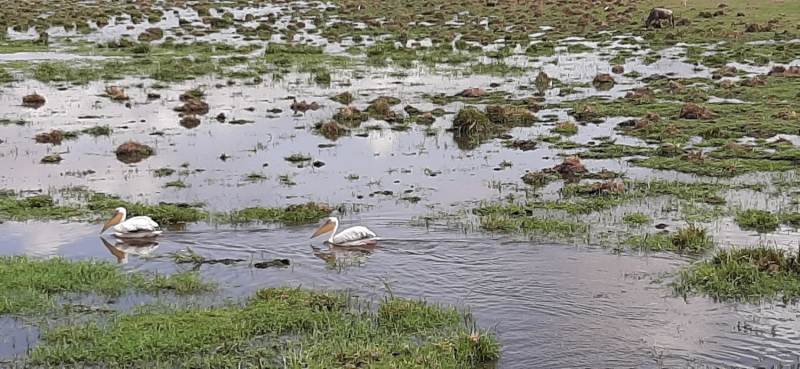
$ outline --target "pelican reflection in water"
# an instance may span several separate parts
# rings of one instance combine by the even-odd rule
[[[329,243],[327,251],[324,251],[320,248],[311,246],[315,256],[323,260],[328,264],[334,266],[338,266],[359,265],[365,263],[371,256],[377,247],[376,245],[354,246],[346,247],[336,246]]]
[[[128,254],[139,255],[147,255],[159,247],[158,243],[151,239],[133,239],[117,240],[115,246],[108,242],[105,238],[101,237],[101,239],[106,248],[117,258],[119,264],[126,264],[128,261]]]

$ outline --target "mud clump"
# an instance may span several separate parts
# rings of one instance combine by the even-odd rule
[[[734,76],[738,73],[738,69],[736,67],[730,66],[724,66],[712,72],[713,75],[723,77],[730,77]]]
[[[384,97],[382,97],[375,100],[369,105],[365,111],[368,115],[373,117],[377,119],[381,119],[391,123],[403,123],[403,116],[398,116],[395,112],[391,110],[391,103],[389,99]]]
[[[483,97],[487,95],[487,94],[483,89],[477,88],[471,88],[462,91],[457,94],[453,95],[456,97],[463,97],[472,98]]]
[[[733,151],[753,151],[753,146],[744,144],[739,144],[735,142],[729,142],[727,146],[728,150]]]
[[[683,105],[679,113],[679,117],[685,119],[709,119],[713,117],[714,113],[710,111],[707,107],[691,103],[686,103],[688,104]]]
[[[316,110],[320,107],[319,106],[317,102],[308,103],[304,100],[301,102],[297,102],[297,100],[293,98],[293,102],[290,107],[293,111],[303,113],[309,110]]]
[[[579,112],[574,114],[575,118],[579,121],[584,122],[590,121],[597,118],[599,116],[596,112],[596,107],[593,105],[584,105]]]
[[[692,24],[692,20],[686,18],[682,18],[676,21],[676,26],[688,26]]]
[[[191,116],[184,116],[181,120],[179,124],[183,127],[189,129],[195,128],[195,127],[199,126],[201,122],[199,118],[189,115]]]
[[[162,98],[161,97],[161,95],[157,93],[148,93],[147,95],[147,99],[153,100]]]
[[[423,114],[423,111],[410,105],[408,105],[404,107],[404,111],[410,116],[417,116]]]
[[[768,32],[772,32],[775,28],[773,23],[768,23],[766,24],[749,24],[745,30],[745,32],[749,33]]]
[[[52,130],[51,132],[39,134],[34,138],[37,143],[44,143],[56,145],[60,145],[64,137],[63,131],[58,130]]]
[[[725,79],[727,80],[722,80],[718,83],[719,87],[728,89],[735,88],[736,86],[736,84],[731,80]]]
[[[536,141],[530,140],[517,140],[513,142],[512,142],[510,146],[517,148],[523,151],[528,151],[536,149],[536,148],[538,144]]]
[[[694,162],[704,163],[708,160],[708,156],[700,150],[694,149],[689,152],[681,157],[681,160],[685,161]]]
[[[532,123],[536,121],[534,114],[530,110],[523,108],[496,106],[488,106],[486,109],[486,116],[491,123],[504,125],[505,124],[525,124]]]
[[[540,92],[544,91],[548,88],[551,82],[551,78],[545,73],[544,72],[540,72],[537,76],[534,82],[535,85]]]
[[[225,122],[227,118],[225,114],[223,113],[219,113],[215,118],[218,122],[223,123]]]
[[[332,97],[330,99],[334,101],[344,105],[348,105],[352,103],[354,99],[353,95],[349,92],[345,92],[340,94],[339,94]]]
[[[598,85],[613,85],[615,82],[613,78],[610,74],[604,73],[600,74],[599,74],[593,79],[593,84]]]
[[[333,120],[347,127],[353,128],[358,127],[362,123],[369,119],[368,115],[363,113],[357,109],[353,107],[346,107],[341,109],[333,116]]]
[[[573,155],[565,158],[563,163],[555,166],[548,170],[559,173],[563,175],[573,175],[579,173],[586,172],[587,170],[585,166],[577,155]]]
[[[40,107],[44,105],[46,101],[45,99],[42,95],[36,94],[31,94],[33,95],[28,95],[23,97],[23,104],[24,106],[35,107]]]
[[[625,185],[622,181],[605,181],[600,183],[596,183],[589,185],[588,192],[591,194],[600,194],[604,195],[619,194],[625,193],[627,189]]]
[[[209,105],[203,101],[195,99],[189,99],[185,101],[181,111],[187,114],[198,115],[203,115],[209,113]]]
[[[707,11],[703,11],[698,14],[698,17],[703,18],[711,18],[713,17],[712,13]]]
[[[105,90],[106,94],[110,98],[115,101],[126,101],[130,99],[128,95],[125,94],[123,89],[119,87],[111,86],[112,87],[107,87]]]
[[[490,130],[491,126],[491,123],[486,114],[473,106],[466,106],[459,111],[453,121],[453,129],[463,133],[485,132]]]
[[[40,160],[41,163],[46,164],[55,164],[60,163],[63,159],[59,153],[57,153],[50,155],[46,156]]]
[[[140,42],[148,42],[162,39],[164,36],[164,31],[160,28],[156,27],[152,27],[147,29],[142,33],[138,36],[137,40]]]
[[[616,65],[612,67],[611,71],[615,74],[623,74],[624,72],[624,67],[620,65]]]
[[[767,81],[763,79],[758,77],[754,77],[745,81],[744,84],[751,87],[760,87],[767,86]]]
[[[337,122],[332,120],[327,122],[322,123],[318,123],[315,128],[316,128],[318,132],[326,138],[331,140],[335,140],[347,133],[347,129],[343,127]]]
[[[792,66],[788,68],[781,66],[774,66],[771,70],[767,75],[777,77],[800,77],[800,66]]]
[[[639,88],[641,89],[636,89],[632,92],[628,92],[625,96],[625,99],[634,101],[638,103],[645,103],[652,102],[655,98],[655,94],[653,90],[649,88]]]
[[[117,159],[126,164],[135,163],[155,154],[155,150],[151,147],[134,141],[128,141],[118,147],[115,152]]]
[[[430,112],[426,112],[417,118],[417,122],[418,124],[429,125],[434,123],[436,119],[432,113]]]

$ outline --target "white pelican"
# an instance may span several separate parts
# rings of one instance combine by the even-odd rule
[[[129,254],[140,255],[147,255],[159,247],[158,243],[154,242],[152,238],[148,239],[140,239],[118,240],[115,245],[111,245],[105,238],[101,237],[102,242],[107,248],[117,259],[119,264],[127,264]]]
[[[331,234],[326,242],[333,245],[340,246],[357,246],[374,245],[380,238],[371,230],[363,226],[356,226],[348,228],[337,234],[339,223],[337,217],[328,217],[324,224],[310,237],[313,238],[325,233],[331,232]]]
[[[161,231],[155,230],[160,226],[148,216],[137,216],[126,220],[127,211],[124,207],[120,207],[115,210],[114,216],[106,222],[100,234],[104,232],[110,227],[116,225],[114,228],[114,236],[118,238],[130,238],[153,237],[161,235]]]

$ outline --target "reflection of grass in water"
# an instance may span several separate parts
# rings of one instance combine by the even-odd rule
[[[741,249],[721,250],[710,259],[699,262],[680,272],[680,278],[673,283],[673,287],[678,294],[685,295],[697,293],[705,294],[717,300],[742,300],[755,301],[773,297],[780,293],[785,301],[796,300],[800,295],[800,264],[796,255],[785,250],[763,247],[754,247]]]
[[[116,296],[133,291],[153,293],[166,290],[181,294],[201,292],[209,289],[214,285],[202,281],[199,275],[191,272],[179,273],[168,277],[160,274],[151,274],[144,272],[126,273],[119,269],[116,265],[104,262],[86,261],[70,261],[60,258],[54,258],[43,260],[32,259],[24,256],[2,256],[0,262],[0,314],[10,314],[43,312],[58,307],[57,297],[67,293],[97,293],[109,296]]]
[[[364,306],[352,306],[346,295],[291,288],[268,288],[258,291],[247,303],[216,308],[189,308],[124,315],[106,324],[88,324],[56,327],[43,333],[44,342],[30,352],[30,361],[37,365],[57,365],[61,363],[79,363],[89,365],[145,365],[233,367],[270,365],[279,361],[289,367],[350,367],[376,365],[383,367],[406,367],[410,365],[425,367],[471,367],[495,360],[498,356],[498,345],[492,336],[476,331],[471,318],[455,309],[394,297],[383,299],[375,310]],[[276,339],[272,337],[293,337],[289,340]]]

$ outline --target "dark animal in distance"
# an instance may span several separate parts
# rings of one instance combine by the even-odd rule
[[[654,26],[658,22],[660,26],[660,20],[668,20],[672,27],[674,28],[675,25],[674,20],[674,15],[672,10],[664,8],[657,7],[652,9],[648,17],[643,19],[647,28]]]

